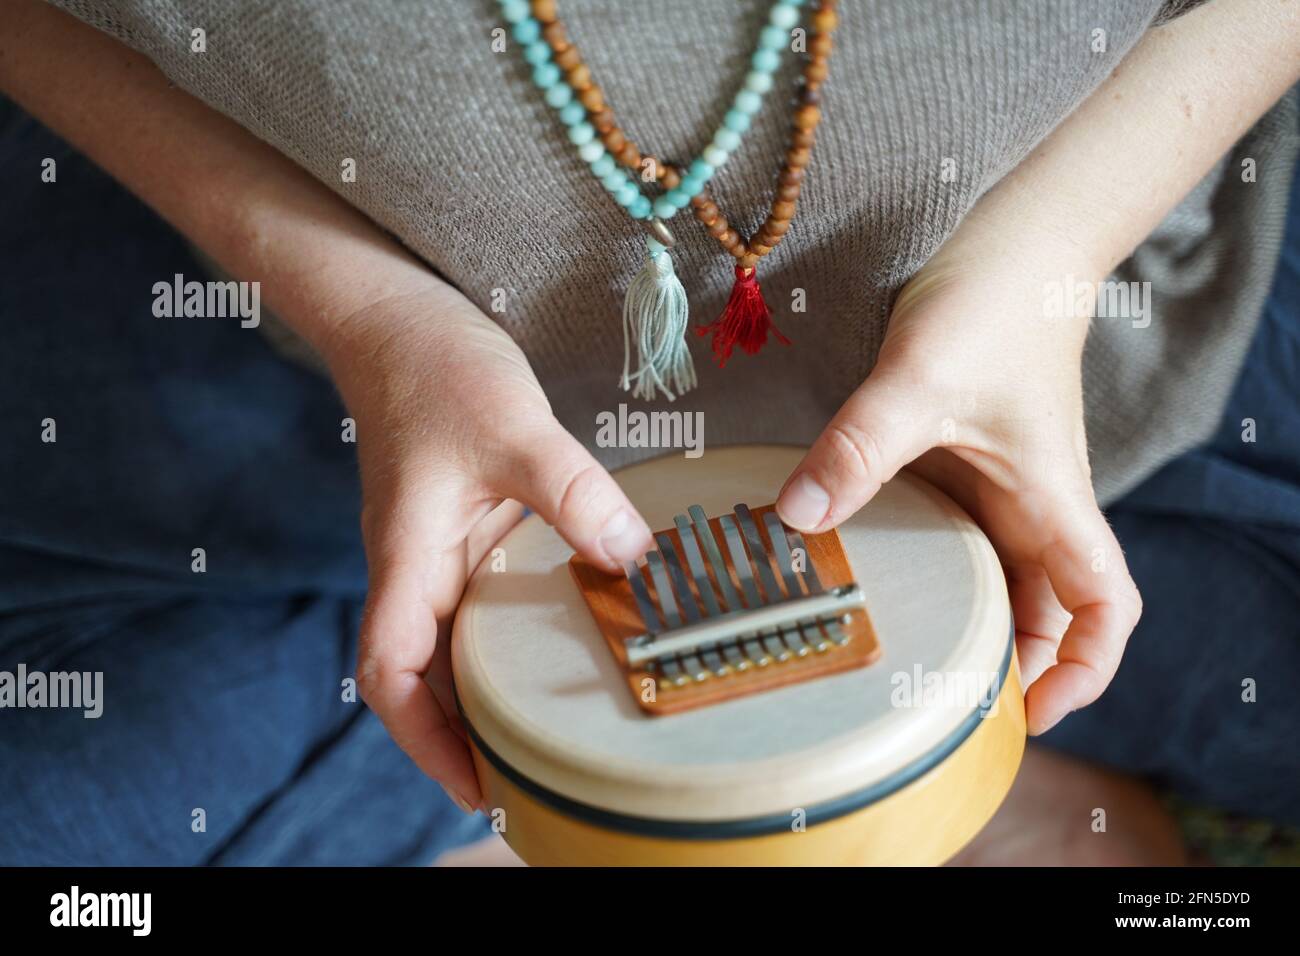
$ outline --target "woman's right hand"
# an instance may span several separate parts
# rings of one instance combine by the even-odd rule
[[[362,527],[369,567],[369,591],[360,639],[357,681],[361,695],[405,752],[467,811],[479,807],[482,798],[450,687],[449,627],[468,576],[527,505],[557,530],[576,551],[614,573],[652,547],[648,526],[604,468],[558,423],[526,359],[508,335],[455,291],[431,278],[429,291],[384,300],[348,317],[332,334],[325,357],[356,424],[363,493]]]

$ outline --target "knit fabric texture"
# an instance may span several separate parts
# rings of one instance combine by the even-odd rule
[[[692,341],[701,386],[675,403],[640,404],[616,388],[622,361],[621,301],[626,285],[644,259],[643,233],[610,198],[578,157],[510,37],[492,0],[276,0],[56,0],[56,4],[145,54],[175,83],[279,149],[389,231],[505,328],[524,349],[563,424],[591,447],[598,413],[629,405],[704,413],[706,446],[745,442],[811,442],[873,367],[895,294],[950,235],[973,204],[1101,83],[1145,32],[1194,4],[1179,0],[887,0],[842,4],[816,148],[791,232],[759,268],[779,328],[795,342],[713,366],[705,339]],[[1108,502],[1214,430],[1254,329],[1280,247],[1290,172],[1300,146],[1293,97],[1287,97],[1262,120],[1119,270],[1119,280],[1150,283],[1149,324],[1099,317],[1093,321],[1083,362],[1088,431],[1097,496]],[[759,0],[658,0],[653,5],[568,0],[560,5],[566,25],[633,142],[669,161],[689,161],[706,145],[743,77],[770,4]],[[709,186],[734,227],[750,235],[765,218],[788,138],[787,100],[797,81],[798,58],[789,56],[742,146]],[[698,325],[718,315],[734,280],[730,257],[684,212],[673,222],[679,241],[672,255]],[[609,466],[658,453],[652,449],[592,449]],[[204,30],[205,53],[191,48],[194,29]],[[343,181],[344,160],[356,161],[355,182]],[[1254,181],[1244,181],[1241,162],[1253,159]],[[791,311],[798,290],[807,311]]]

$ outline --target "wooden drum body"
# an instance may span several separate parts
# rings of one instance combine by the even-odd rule
[[[884,652],[868,667],[673,715],[651,716],[637,706],[568,569],[571,548],[535,515],[524,520],[501,541],[505,570],[494,572],[489,561],[473,577],[456,620],[452,656],[457,693],[483,791],[508,843],[527,863],[549,865],[924,865],[945,862],[978,832],[1003,800],[1018,767],[1025,741],[1025,719],[1005,582],[992,548],[975,525],[952,501],[919,478],[903,473],[839,530]],[[728,512],[739,502],[770,503],[804,452],[784,446],[738,446],[710,451],[698,460],[667,456],[619,471],[617,479],[653,528],[668,527],[685,504],[700,503],[710,515]]]

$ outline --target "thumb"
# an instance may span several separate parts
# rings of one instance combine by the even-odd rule
[[[915,389],[889,380],[879,370],[856,390],[835,416],[784,485],[777,503],[778,516],[789,526],[808,532],[821,532],[837,526],[865,505],[898,470],[938,443],[939,432],[932,424],[935,413]]]
[[[552,417],[545,425],[529,430],[529,439],[504,461],[501,473],[487,479],[497,493],[524,503],[555,528],[580,555],[613,573],[621,573],[623,564],[641,557],[654,546],[650,529],[615,481],[593,456]]]

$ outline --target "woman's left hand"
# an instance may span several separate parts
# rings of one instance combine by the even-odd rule
[[[1118,543],[1097,505],[1091,485],[1083,418],[1081,360],[1091,303],[1055,318],[1046,317],[1044,304],[1050,285],[1092,276],[1090,267],[1026,242],[1012,254],[965,241],[961,229],[899,294],[875,369],[839,411],[782,489],[777,508],[786,524],[810,532],[826,531],[848,519],[906,464],[945,491],[970,513],[993,543],[1007,574],[1030,733],[1043,733],[1067,714],[1095,700],[1112,679],[1142,606]]]

